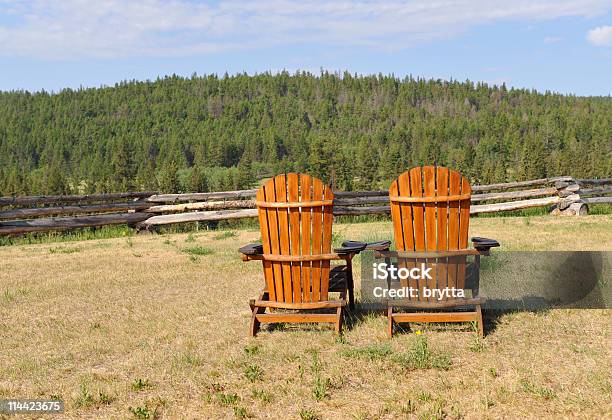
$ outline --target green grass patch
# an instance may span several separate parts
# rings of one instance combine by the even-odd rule
[[[137,391],[141,391],[147,389],[149,389],[153,387],[149,380],[140,378],[138,378],[133,381],[131,385],[132,390]]]
[[[262,401],[262,403],[267,404],[271,402],[272,400],[272,395],[268,392],[264,390],[260,389],[253,389],[251,394],[253,398]]]
[[[197,256],[201,256],[213,254],[214,252],[212,249],[200,246],[193,246],[191,247],[184,248],[183,247],[182,252],[192,255]]]
[[[78,247],[54,247],[49,249],[49,253],[54,254],[69,254],[76,253],[82,251],[82,248]]]
[[[348,358],[353,358],[364,359],[370,361],[378,360],[383,359],[392,354],[393,352],[389,344],[387,342],[382,344],[373,344],[361,347],[356,347],[345,349],[341,352],[341,355]]]
[[[316,412],[310,409],[301,409],[299,413],[300,419],[303,420],[319,420],[322,418]]]
[[[556,394],[553,390],[549,388],[536,385],[526,379],[519,380],[519,382],[524,392],[532,394],[544,399],[548,400],[556,398]]]
[[[56,232],[49,232],[31,233],[14,237],[0,236],[0,246],[39,244],[49,243],[78,241],[104,239],[131,236],[136,232],[131,228],[125,225],[117,225],[115,226],[109,226],[75,229],[70,231]]]
[[[213,236],[213,240],[221,240],[231,238],[233,238],[237,236],[237,233],[233,231],[226,231]]]
[[[406,370],[429,369],[435,369],[446,370],[450,369],[452,362],[449,355],[442,353],[435,353],[430,350],[426,336],[420,334],[416,339],[408,352],[394,356],[392,359]]]
[[[251,382],[256,382],[254,381],[260,380],[263,374],[263,370],[257,365],[253,364],[249,364],[245,369],[244,374],[247,379]]]
[[[221,405],[224,406],[230,406],[235,405],[239,400],[239,396],[235,393],[228,393],[218,392],[216,395],[217,402]]]

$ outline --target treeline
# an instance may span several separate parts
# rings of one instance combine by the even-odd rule
[[[304,171],[333,182],[339,190],[385,188],[396,175],[411,166],[431,162],[456,168],[477,184],[563,175],[582,177],[610,176],[612,172],[612,97],[578,97],[462,82],[343,74],[280,73],[255,75],[171,77],[145,82],[123,82],[112,87],[32,93],[20,91],[0,93],[0,194],[25,194],[82,193],[146,190],[177,192],[240,189],[255,186],[258,179],[284,171]]]

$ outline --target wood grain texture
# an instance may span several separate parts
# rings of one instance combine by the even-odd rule
[[[264,275],[266,279],[266,289],[271,291],[267,300],[251,300],[251,335],[255,335],[261,322],[329,322],[335,324],[334,330],[339,333],[342,327],[342,308],[346,305],[347,285],[351,270],[348,265],[353,255],[340,255],[331,252],[332,240],[333,206],[334,193],[321,180],[305,175],[291,173],[277,176],[265,183],[256,194],[256,200],[264,249],[264,254],[246,256],[246,260],[262,259],[264,263]],[[332,301],[328,300],[331,267],[329,263],[331,259],[348,261],[342,274],[342,284],[334,286],[334,291],[340,292],[341,299]],[[338,308],[335,314],[307,313],[265,313],[267,308],[274,309],[314,310]],[[335,277],[341,271],[335,270]]]
[[[480,251],[468,249],[469,220],[472,190],[468,181],[457,172],[443,167],[425,166],[413,168],[403,173],[392,182],[389,190],[390,206],[397,252],[380,253],[381,256],[396,256],[400,267],[410,268],[423,262],[432,268],[431,279],[423,280],[408,279],[407,285],[420,291],[418,299],[410,298],[411,302],[430,305],[433,298],[423,297],[423,287],[443,289],[447,287],[464,288],[465,282],[467,255],[476,255]],[[453,298],[445,297],[443,302]]]

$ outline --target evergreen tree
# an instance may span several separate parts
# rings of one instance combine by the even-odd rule
[[[179,193],[180,187],[178,176],[178,168],[175,161],[171,161],[162,171],[158,183],[161,193]]]

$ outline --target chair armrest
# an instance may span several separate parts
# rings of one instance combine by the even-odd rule
[[[368,243],[359,241],[346,241],[342,243],[342,248],[358,248],[359,252],[363,250],[388,250],[391,242],[387,240],[382,241],[372,242]],[[338,252],[338,249],[333,250]]]
[[[473,237],[471,238],[473,246],[476,250],[483,252],[487,255],[492,247],[499,247],[500,245],[498,241],[493,239],[486,238],[480,237]]]
[[[483,254],[479,249],[460,249],[458,250],[428,251],[390,251],[386,250],[378,251],[374,253],[375,258],[395,258],[416,259],[439,258],[445,258]]]
[[[256,255],[263,254],[263,245],[261,244],[249,244],[242,247],[238,250],[239,252],[245,255]]]
[[[335,252],[331,253],[319,254],[309,255],[311,254],[299,255],[266,254],[263,253],[257,254],[243,254],[242,261],[259,260],[277,262],[302,262],[315,261],[338,260],[351,260],[357,253],[353,251],[343,254],[339,254]]]
[[[340,255],[344,255],[354,253],[352,254],[357,254],[364,250],[367,244],[362,242],[356,241],[344,241],[341,247],[332,249],[334,252]]]

